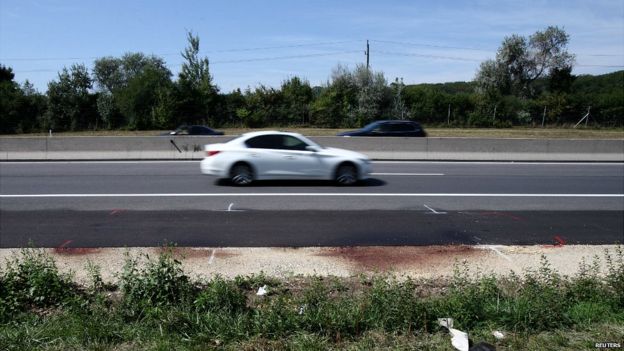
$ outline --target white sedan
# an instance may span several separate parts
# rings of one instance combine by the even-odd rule
[[[351,185],[362,179],[367,177],[370,172],[370,161],[368,157],[359,153],[343,149],[323,147],[299,134],[273,131],[264,131],[245,134],[226,143],[210,144],[205,146],[206,157],[201,161],[201,173],[231,180],[236,185],[246,185],[255,180],[282,179],[315,179],[334,180],[341,185]]]

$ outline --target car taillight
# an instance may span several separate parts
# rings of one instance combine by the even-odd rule
[[[207,158],[208,157],[209,157],[217,154],[221,152],[222,151],[216,151],[212,150],[210,151],[206,151]]]

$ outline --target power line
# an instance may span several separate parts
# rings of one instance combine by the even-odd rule
[[[294,48],[316,46],[342,44],[349,43],[358,41],[360,40],[346,40],[342,41],[334,41],[299,44],[260,47],[244,48],[237,48],[217,50],[202,51],[202,54],[215,53],[236,52],[255,51],[270,50],[288,48]],[[74,57],[56,57],[26,58],[0,58],[0,61],[54,61],[77,60],[93,60],[112,55],[106,55],[102,56]],[[152,53],[149,55],[163,56],[180,55],[180,53]]]
[[[406,56],[410,56],[427,58],[440,59],[452,60],[461,61],[476,62],[480,62],[484,60],[470,58],[450,56],[432,55],[423,54],[407,53],[392,52],[384,51],[375,51],[378,53],[383,55]]]
[[[343,40],[345,41],[322,42],[317,43],[301,44],[285,45],[279,46],[257,47],[251,48],[231,49],[215,50],[211,50],[203,53],[211,53],[232,52],[253,51],[277,49],[288,48],[307,47],[312,46],[331,45],[348,43],[360,41],[361,40]]]
[[[244,59],[227,60],[213,61],[210,62],[210,65],[217,64],[240,63],[249,62],[253,62],[272,61],[293,59],[315,57],[330,56],[344,54],[355,53],[359,53],[361,50],[349,50],[345,51],[341,51],[324,53],[310,54],[296,55],[282,56],[264,57]],[[53,69],[34,69],[36,70],[31,70],[15,71],[15,73],[25,73],[48,72],[55,72],[59,70]],[[170,68],[183,66],[181,62],[180,64],[170,64],[165,66]]]
[[[234,63],[251,62],[268,61],[279,60],[292,59],[313,57],[330,56],[349,53],[359,53],[361,50],[349,50],[347,51],[341,51],[324,53],[310,54],[296,55],[267,57],[257,58],[243,59],[229,60],[213,61],[209,64],[221,64]]]
[[[446,49],[467,50],[474,51],[493,52],[493,50],[484,49],[472,47],[466,47],[450,46],[440,45],[428,44],[408,42],[395,41],[385,40],[370,40],[373,42],[401,45],[428,47]]]
[[[612,68],[624,68],[624,65],[603,65],[585,64],[577,64],[574,66],[583,67],[595,67]]]

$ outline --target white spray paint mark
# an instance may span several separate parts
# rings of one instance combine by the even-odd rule
[[[228,207],[228,210],[226,211],[231,212],[232,210],[232,206],[233,208],[234,203],[230,203]]]
[[[482,239],[476,236],[473,236],[473,239],[476,241],[480,242]]]
[[[430,210],[433,214],[445,214],[448,212],[441,212],[437,211],[425,204],[424,203],[424,207],[425,207]]]
[[[504,254],[495,246],[491,245],[487,245],[486,248],[493,251],[498,255],[506,260],[510,262],[512,262],[512,259],[508,256]]]
[[[216,250],[214,249],[212,249],[211,255],[208,261],[208,264],[212,264],[214,259],[215,253]]]

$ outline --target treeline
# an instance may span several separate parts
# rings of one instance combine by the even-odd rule
[[[576,123],[590,110],[590,125],[602,127],[622,127],[624,119],[624,71],[598,76],[574,76],[567,56],[553,58],[553,65],[539,68],[540,75],[531,73],[535,65],[525,65],[526,73],[516,71],[517,63],[504,56],[507,51],[522,52],[535,52],[517,36],[505,39],[495,60],[484,62],[474,82],[407,85],[397,79],[389,84],[383,73],[359,65],[352,69],[338,65],[323,86],[312,87],[306,80],[296,76],[287,79],[277,88],[260,85],[256,87],[224,93],[214,84],[207,58],[199,57],[199,38],[189,32],[188,45],[181,55],[185,60],[176,79],[161,57],[130,52],[120,57],[105,57],[95,60],[92,71],[79,63],[60,71],[56,80],[51,81],[45,94],[36,91],[28,81],[22,84],[16,82],[11,68],[0,65],[0,133],[27,133],[31,132],[118,129],[139,130],[170,129],[182,124],[205,124],[215,127],[262,127],[269,126],[358,127],[377,119],[413,119],[429,125],[446,126],[507,127],[511,126],[568,125]],[[562,35],[556,30],[548,33],[550,29],[535,34]],[[523,62],[530,62],[532,57],[524,57]],[[547,62],[542,54],[539,62]],[[548,47],[550,52],[563,53]]]

